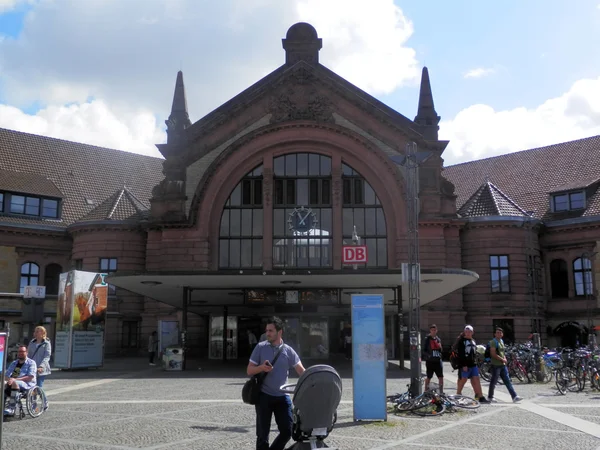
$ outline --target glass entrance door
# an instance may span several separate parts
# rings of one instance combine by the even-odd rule
[[[211,316],[210,323],[209,357],[211,359],[223,359],[223,332],[224,316]],[[238,355],[238,318],[235,316],[227,316],[226,343],[226,359],[237,359]]]
[[[329,356],[329,343],[328,322],[327,318],[302,318],[301,323],[299,341],[300,351],[301,358],[312,359],[327,359]]]

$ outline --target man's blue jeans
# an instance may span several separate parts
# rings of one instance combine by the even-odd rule
[[[292,435],[292,404],[289,396],[272,396],[261,392],[258,403],[255,405],[256,415],[256,431],[257,435],[256,450],[283,450],[290,439]],[[279,433],[273,443],[269,448],[269,436],[271,424],[271,418],[274,414]]]
[[[499,378],[501,378],[503,382],[510,394],[513,400],[517,395],[512,385],[507,368],[506,366],[498,366],[492,365],[490,370],[491,374],[491,378],[489,386],[488,399],[492,399],[494,395],[494,390]]]

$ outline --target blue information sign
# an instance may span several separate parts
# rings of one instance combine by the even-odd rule
[[[383,295],[352,295],[352,336],[353,358],[353,400],[354,420],[387,420],[386,395],[386,357],[385,338],[384,305]]]

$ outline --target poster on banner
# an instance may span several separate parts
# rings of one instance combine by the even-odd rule
[[[60,368],[81,368],[102,366],[104,350],[104,336],[108,296],[108,285],[105,281],[105,274],[80,271],[71,271],[60,275],[57,311],[56,338],[55,347],[55,367]]]
[[[7,334],[5,333],[0,333],[0,373],[4,373],[5,369],[4,367],[5,357],[5,351],[7,339]]]
[[[386,389],[386,362],[384,300],[382,295],[354,294],[351,298],[353,363],[353,413],[355,421],[366,420],[387,420]]]

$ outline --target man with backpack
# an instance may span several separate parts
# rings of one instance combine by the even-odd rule
[[[437,326],[433,323],[430,327],[430,334],[425,339],[423,344],[422,357],[426,365],[426,376],[424,389],[427,391],[434,373],[437,376],[439,384],[439,392],[443,393],[443,380],[442,349],[441,339],[437,335]]]
[[[494,390],[499,378],[500,377],[510,394],[514,403],[521,401],[522,399],[515,391],[512,385],[506,365],[507,364],[507,360],[505,356],[505,346],[503,340],[503,328],[497,327],[495,331],[495,338],[489,342],[491,365],[491,378],[488,393],[488,400],[491,402],[497,402],[494,398]]]

